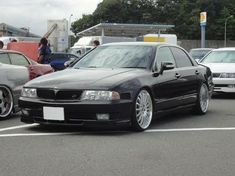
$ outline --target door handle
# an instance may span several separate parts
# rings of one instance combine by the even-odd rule
[[[199,71],[197,69],[195,72],[196,75],[199,75]]]
[[[182,76],[178,73],[176,73],[175,76],[177,79],[181,77]]]

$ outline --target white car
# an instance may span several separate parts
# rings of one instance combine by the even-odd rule
[[[200,63],[210,68],[213,74],[214,92],[216,92],[235,93],[235,48],[220,48],[218,49],[214,49],[201,60],[200,59]]]

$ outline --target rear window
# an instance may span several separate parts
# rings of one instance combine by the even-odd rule
[[[211,50],[191,50],[190,53],[191,56],[195,59],[201,59]]]

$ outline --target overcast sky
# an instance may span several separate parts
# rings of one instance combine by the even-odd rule
[[[63,19],[65,18],[69,20],[70,15],[73,14],[70,21],[74,21],[82,16],[82,14],[91,14],[95,10],[97,6],[103,0],[0,0],[0,23],[6,23],[16,27],[25,27],[30,29],[30,32],[40,35],[43,35],[47,30],[47,19]]]

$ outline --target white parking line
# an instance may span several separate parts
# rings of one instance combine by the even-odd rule
[[[9,127],[0,129],[0,132],[11,130],[17,129],[31,127],[39,125],[35,123],[36,124],[32,124],[22,125]]]
[[[167,129],[150,129],[143,132],[147,133],[151,133],[166,132],[183,132],[208,131],[235,131],[235,127],[226,127],[222,128],[223,127],[219,128],[185,128]],[[61,133],[63,132],[57,133],[20,133],[4,134],[0,134],[0,138],[7,137],[14,137],[39,136],[51,136],[70,135],[87,134],[91,133],[95,134],[95,132],[94,131],[90,132],[89,131],[85,132],[67,132]],[[27,125],[24,125],[16,126],[0,129],[0,132],[4,131],[17,129],[22,128],[37,126],[39,124],[31,124]],[[113,132],[120,133],[120,132],[122,133],[126,131],[104,131],[106,132],[97,131],[97,134],[104,133],[111,133],[109,132],[115,133]],[[126,132],[128,132],[127,130]]]
[[[76,133],[18,133],[14,134],[4,134],[0,135],[0,138],[9,137],[17,137],[32,136],[56,136],[63,135],[67,135],[78,134]]]
[[[234,131],[235,129],[235,127],[226,127],[224,128],[187,128],[171,129],[154,129],[146,130],[145,132],[149,133],[162,132],[185,132],[190,131],[188,132],[193,131]]]

